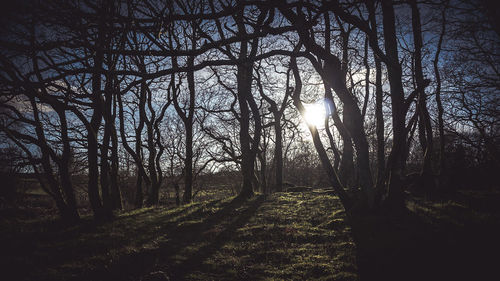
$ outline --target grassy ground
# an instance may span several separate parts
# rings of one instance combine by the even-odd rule
[[[53,221],[38,221],[26,223],[6,223],[0,232],[2,276],[11,276],[12,280],[138,280],[149,272],[161,270],[173,280],[255,280],[263,279],[302,280],[320,279],[325,280],[357,280],[356,248],[353,242],[350,228],[345,220],[345,215],[338,199],[327,191],[299,193],[279,193],[267,197],[260,195],[248,201],[229,199],[203,202],[170,209],[152,208],[123,213],[113,222],[97,226],[89,219],[79,226],[63,228]]]
[[[459,192],[451,199],[437,201],[418,197],[408,197],[407,212],[396,215],[376,214],[347,218],[339,201],[330,191],[317,191],[278,193],[268,196],[259,195],[247,201],[231,198],[198,202],[176,208],[147,208],[121,213],[114,222],[97,225],[87,216],[79,226],[65,227],[53,219],[16,219],[9,213],[0,220],[0,274],[2,280],[137,280],[151,272],[163,271],[173,280],[423,280],[498,280],[498,265],[500,249],[500,192]]]

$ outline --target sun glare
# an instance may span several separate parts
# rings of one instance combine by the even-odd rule
[[[316,103],[314,104],[306,105],[306,111],[304,117],[305,121],[310,125],[313,125],[317,127],[321,127],[324,126],[325,119],[327,115],[325,110],[325,106],[321,103]]]
[[[333,111],[333,107],[332,103],[322,99],[313,104],[305,104],[305,110],[304,118],[307,124],[312,125],[316,127],[324,127],[325,118],[330,115],[331,115]]]

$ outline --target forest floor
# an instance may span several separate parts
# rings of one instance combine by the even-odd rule
[[[397,216],[387,216],[373,215],[353,219],[351,223],[357,250],[357,263],[361,280],[500,280],[500,191],[460,191],[448,198],[439,200],[407,195],[407,211]]]
[[[500,250],[500,194],[466,194],[453,200],[434,201],[416,197],[408,198],[408,211],[398,216],[382,216],[375,214],[368,216],[347,218],[338,198],[329,190],[316,190],[311,192],[293,192],[258,195],[249,200],[238,200],[233,197],[194,203],[175,208],[146,208],[120,213],[113,222],[97,225],[87,216],[79,226],[65,227],[53,219],[24,221],[0,220],[0,269],[2,280],[140,280],[152,272],[162,271],[172,280],[417,280],[496,280]]]

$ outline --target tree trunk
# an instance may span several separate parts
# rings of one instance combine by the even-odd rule
[[[111,131],[110,122],[108,114],[108,100],[106,100],[104,108],[105,110],[104,117],[105,115],[104,133],[101,146],[101,155],[100,160],[101,164],[100,179],[101,194],[102,198],[103,208],[107,210],[110,209],[111,211],[111,203],[110,186],[109,182],[110,178],[110,168],[108,154],[111,136]]]
[[[382,1],[383,25],[384,39],[386,54],[390,61],[387,65],[387,69],[390,86],[392,107],[393,135],[393,144],[387,165],[388,173],[387,203],[389,208],[400,209],[404,207],[404,200],[402,186],[402,181],[406,159],[405,153],[406,141],[406,132],[405,123],[407,109],[405,104],[402,80],[402,71],[399,63],[398,50],[398,45],[396,37],[394,8],[393,7],[392,1]]]
[[[350,117],[344,113],[343,117],[343,121],[341,122],[337,112],[334,112],[334,124],[338,124],[337,128],[341,128],[339,132],[343,140],[342,155],[339,168],[339,175],[341,180],[347,187],[356,188],[355,184],[354,165],[354,151],[352,141],[350,136],[348,132],[345,128],[345,124],[350,122]]]
[[[98,220],[103,219],[105,215],[104,215],[102,207],[101,199],[99,195],[99,178],[98,155],[98,141],[97,139],[102,117],[101,106],[101,86],[100,75],[94,73],[92,80],[92,102],[93,112],[87,134],[88,152],[88,188],[89,200],[94,214],[94,218]],[[95,63],[99,65],[98,58]]]
[[[157,205],[159,201],[159,184],[155,167],[156,151],[153,140],[152,129],[148,123],[147,128],[148,138],[147,136],[148,150],[149,153],[148,158],[148,169],[151,182],[150,188],[148,194],[147,205],[151,206],[153,205]]]
[[[187,115],[181,119],[184,121],[186,136],[185,175],[185,188],[183,198],[184,203],[190,203],[192,199],[193,177],[193,123],[195,103],[195,98],[196,94],[195,89],[194,72],[190,70],[187,74],[188,87],[189,93],[189,107]],[[192,67],[194,64],[194,57],[192,56],[188,58],[188,66]],[[193,45],[197,44],[196,43],[193,38]]]
[[[111,158],[110,181],[110,185],[111,203],[112,210],[121,210],[122,208],[121,193],[120,188],[118,182],[119,164],[118,153],[118,138],[115,124],[116,116],[116,98],[114,98],[113,109],[113,113],[111,117],[111,123],[110,121],[111,127]]]
[[[420,16],[418,6],[415,0],[410,0],[410,4],[412,12],[412,26],[415,51],[414,50],[415,73],[416,83],[418,91],[418,100],[417,109],[419,113],[419,135],[421,138],[422,147],[424,155],[424,160],[421,172],[422,183],[424,188],[429,191],[433,189],[434,185],[431,162],[432,160],[433,142],[432,127],[428,110],[427,109],[425,89],[426,85],[424,78],[422,66],[422,56],[421,52],[422,46],[422,40]]]
[[[186,152],[184,164],[185,164],[185,184],[183,198],[183,203],[190,203],[192,199],[193,174],[193,127],[192,118],[188,118],[187,122],[185,124],[186,128]],[[194,85],[194,80],[193,83]],[[193,106],[194,109],[194,105]]]
[[[61,158],[58,164],[60,177],[61,186],[64,193],[67,207],[67,211],[63,211],[66,213],[65,215],[70,222],[76,222],[80,220],[80,217],[78,213],[75,195],[73,185],[71,179],[71,174],[70,169],[72,156],[70,142],[68,136],[68,129],[66,117],[64,110],[57,109],[57,113],[59,117],[61,126],[61,140],[63,145],[63,149],[62,153]]]
[[[270,193],[268,191],[266,175],[267,166],[266,159],[265,151],[261,151],[263,152],[258,153],[258,156],[260,164],[260,184],[261,192],[265,194],[266,194]]]
[[[369,210],[373,205],[373,182],[370,169],[368,144],[364,130],[364,124],[362,115],[356,101],[345,85],[342,81],[342,76],[339,70],[338,65],[334,60],[326,60],[326,78],[328,83],[337,94],[345,106],[343,114],[350,120],[345,125],[354,143],[356,150],[356,165],[358,174],[358,178],[361,189],[364,193],[362,201],[365,201]]]
[[[340,161],[341,157],[334,140],[333,135],[330,129],[329,123],[329,119],[327,117],[325,120],[325,130],[327,134],[330,144],[330,148],[331,148],[334,155],[334,166],[333,164],[334,169],[338,171],[339,169]]]
[[[446,29],[446,9],[442,9],[442,18],[441,31],[436,49],[435,58],[434,56],[433,64],[436,81],[435,98],[437,106],[438,112],[438,120],[439,142],[439,159],[438,172],[442,181],[444,179],[443,174],[445,170],[445,159],[444,155],[445,151],[444,123],[443,117],[444,111],[443,106],[441,100],[441,78],[439,68],[439,58]]]
[[[95,72],[92,75],[92,92],[91,96],[92,108],[93,111],[91,116],[90,125],[87,129],[88,157],[88,177],[88,188],[89,200],[96,220],[107,219],[108,214],[104,211],[99,192],[99,181],[98,148],[98,137],[103,115],[102,88],[102,78],[101,73]],[[104,54],[102,48],[104,47],[106,38],[105,25],[104,21],[101,17],[98,22],[97,40],[95,46],[96,50],[93,58],[94,64],[93,63],[94,69],[102,71],[104,70],[103,66]],[[106,11],[103,8],[103,13]]]
[[[159,204],[159,191],[160,183],[158,179],[156,167],[156,157],[157,153],[155,143],[154,128],[153,124],[156,117],[154,109],[152,105],[152,94],[146,83],[145,87],[146,102],[148,107],[151,114],[150,119],[146,114],[146,108],[140,109],[140,118],[144,120],[146,127],[147,138],[148,160],[148,167],[149,177],[151,182],[147,200],[147,205],[151,206]]]
[[[253,64],[250,62],[242,62],[237,65],[237,86],[238,104],[240,108],[240,130],[239,134],[241,150],[242,187],[239,196],[245,198],[251,197],[254,193],[253,189],[254,165],[257,148],[251,149],[252,140],[250,134],[250,108],[249,108],[252,96],[251,88],[252,86],[252,80]],[[246,36],[246,29],[243,16],[243,9],[236,14],[234,18],[238,27],[238,34],[242,36]],[[248,55],[248,41],[243,39],[240,43],[240,48],[239,59],[246,60]]]
[[[254,159],[251,149],[251,139],[249,131],[250,129],[250,112],[247,101],[247,96],[251,94],[251,67],[245,64],[241,65],[238,65],[237,78],[238,103],[240,108],[240,130],[239,134],[242,158],[241,164],[242,176],[242,188],[240,194],[243,197],[251,197],[253,194],[253,187],[252,183],[254,175]],[[242,45],[246,45],[246,43],[242,43]],[[242,53],[244,48],[242,47]]]
[[[339,176],[341,182],[346,185],[353,187],[354,183],[354,153],[352,140],[349,132],[346,128],[345,123],[341,120],[335,105],[333,98],[332,91],[328,83],[324,80],[325,94],[325,98],[332,102],[334,109],[332,115],[333,122],[339,133],[342,139],[343,144],[341,157],[335,159],[339,164],[334,166],[338,166]],[[344,121],[348,121],[347,118],[348,118],[344,113]],[[327,133],[331,133],[328,128]],[[331,141],[333,144],[333,135]]]
[[[375,105],[376,125],[377,155],[377,176],[376,193],[376,197],[375,201],[378,202],[380,201],[384,184],[385,164],[385,136],[384,132],[385,128],[383,113],[383,101],[382,78],[382,67],[380,59],[375,56],[376,75],[375,88],[375,96],[376,100]]]
[[[281,114],[274,114],[274,118],[275,144],[275,153],[274,157],[275,161],[275,191],[279,192],[283,191],[283,142],[282,137],[281,118]]]

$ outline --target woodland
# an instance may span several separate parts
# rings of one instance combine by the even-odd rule
[[[143,0],[27,0],[1,5],[0,34],[0,239],[2,271],[16,280],[485,280],[495,274],[495,256],[500,249],[500,65],[500,14],[494,1],[478,0]]]

